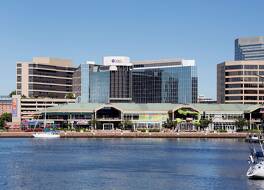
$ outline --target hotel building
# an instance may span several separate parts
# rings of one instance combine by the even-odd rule
[[[264,60],[264,36],[260,36],[256,37],[251,37],[243,38],[239,38],[235,40],[235,60]]]
[[[140,61],[131,63],[129,57],[113,56],[111,57],[104,57],[103,65],[97,65],[93,62],[88,62],[80,65],[73,75],[73,92],[80,98],[79,102],[86,103],[90,102],[95,103],[113,103],[117,102],[152,103],[197,103],[198,79],[196,66],[194,60],[178,60],[180,59],[168,60]]]
[[[264,104],[264,78],[261,77],[264,76],[264,61],[258,60],[252,60],[250,61],[228,61],[221,63],[217,65],[217,103],[230,103],[251,104]]]
[[[72,91],[72,77],[75,70],[74,66],[70,60],[53,58],[45,57],[34,57],[31,62],[17,62],[16,66],[17,74],[17,86],[16,91],[17,95],[21,95],[27,97],[35,97],[33,98],[39,97],[60,98],[64,98],[66,94],[71,93]]]
[[[91,102],[101,103],[118,102],[132,102],[132,75],[131,71],[132,67],[132,63],[130,63],[130,59],[127,57],[115,56],[117,57],[104,57],[103,61],[103,65],[99,65],[92,62],[87,62],[79,66],[75,72],[73,76],[73,93],[78,97],[80,102],[86,103]]]

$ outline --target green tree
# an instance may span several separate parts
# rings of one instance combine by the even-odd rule
[[[65,98],[68,99],[75,99],[75,95],[73,93],[69,93],[65,95]]]
[[[171,129],[173,126],[173,121],[172,120],[168,118],[163,124],[162,127]]]
[[[130,120],[125,120],[120,123],[120,127],[123,128],[124,127],[125,128],[129,128],[130,126],[131,130],[133,126],[133,122]]]
[[[89,126],[90,124],[93,128],[94,129],[95,129],[97,124],[98,124],[98,121],[94,118],[89,121]]]
[[[12,117],[11,113],[3,113],[0,118],[0,128],[2,129],[5,125],[6,122],[11,122],[12,121]]]
[[[163,123],[162,127],[166,128],[171,129],[175,128],[179,122],[176,118],[176,120],[167,119],[166,122]]]
[[[203,130],[208,127],[211,122],[212,124],[212,120],[210,119],[211,120],[205,119],[201,119],[200,122],[200,126],[202,130],[203,128]]]
[[[178,124],[179,123],[178,120],[174,120],[173,122],[172,120],[172,128],[175,128]]]
[[[13,97],[11,96],[16,95],[16,91],[15,90],[11,92],[10,91],[9,97]]]
[[[242,118],[240,118],[236,120],[235,123],[236,128],[237,126],[237,131],[243,131],[243,127],[246,126],[250,125],[249,124],[249,123],[246,119]]]
[[[198,130],[200,129],[198,128],[202,125],[201,124],[199,120],[195,120],[194,119],[193,124],[196,128]]]

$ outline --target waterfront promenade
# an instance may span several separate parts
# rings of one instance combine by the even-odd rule
[[[244,138],[246,137],[248,133],[215,133],[195,132],[178,132],[180,133],[172,132],[140,132],[118,131],[101,131],[83,132],[79,132],[67,131],[65,132],[60,132],[61,139],[62,138]],[[0,132],[0,138],[31,138],[33,133],[31,132]]]

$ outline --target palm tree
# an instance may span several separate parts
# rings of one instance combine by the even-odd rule
[[[249,123],[246,119],[242,118],[240,118],[236,120],[235,123],[236,128],[237,126],[237,131],[243,131],[243,127],[246,126],[250,125],[249,124]]]
[[[89,121],[89,125],[90,125],[94,128],[92,129],[96,129],[96,127],[98,123],[98,121],[94,118]]]

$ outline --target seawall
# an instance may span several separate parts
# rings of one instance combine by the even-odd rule
[[[68,131],[70,132],[61,132],[60,134],[61,138],[246,138],[246,137],[248,133],[216,133],[194,132],[182,132],[178,133],[174,132],[153,132],[149,133],[137,132],[129,132],[113,131],[115,132],[109,131],[105,131],[83,132],[72,132]],[[0,138],[32,138],[32,132],[0,132]]]

